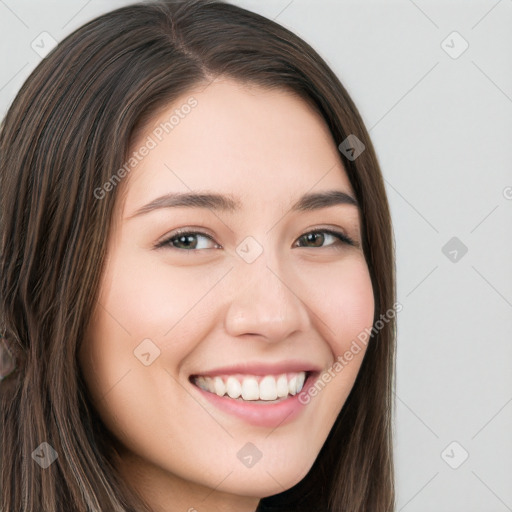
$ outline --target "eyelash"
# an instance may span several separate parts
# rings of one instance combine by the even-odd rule
[[[215,243],[212,237],[206,233],[199,231],[193,231],[185,229],[177,231],[170,236],[155,245],[155,249],[164,248],[164,247],[180,251],[189,252],[199,251],[204,249],[184,249],[173,247],[171,243],[173,240],[181,236],[188,235],[200,235],[205,237]],[[357,246],[356,242],[344,233],[329,229],[317,229],[315,230],[309,231],[301,235],[298,239],[299,240],[310,234],[328,234],[334,236],[343,245]],[[317,247],[320,248],[327,248],[331,247],[336,248],[336,244],[331,244],[324,247]],[[316,248],[314,247],[305,247],[308,248]]]

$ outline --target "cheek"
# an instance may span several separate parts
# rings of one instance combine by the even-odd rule
[[[126,428],[122,425],[137,425],[140,415],[137,404],[143,404],[147,410],[161,410],[163,405],[153,402],[154,389],[159,389],[169,404],[176,398],[181,386],[168,375],[178,375],[182,363],[206,334],[209,319],[214,313],[211,298],[216,284],[225,271],[213,272],[205,265],[182,268],[162,264],[154,265],[137,256],[133,249],[119,258],[112,257],[105,270],[97,306],[81,350],[81,361],[86,381],[95,405],[107,426],[119,434]],[[149,353],[150,365],[146,366],[138,356]],[[206,302],[211,306],[204,310]]]
[[[105,307],[100,313],[96,326],[97,338],[110,340],[118,345],[117,349],[125,350],[131,347],[131,352],[145,339],[152,339],[166,357],[166,366],[173,367],[173,362],[178,363],[190,350],[193,344],[195,329],[201,324],[196,320],[202,309],[201,301],[212,289],[219,278],[217,274],[208,270],[206,265],[189,266],[182,268],[167,264],[144,260],[132,249],[126,250],[121,263],[119,261],[107,271],[99,301]],[[172,350],[166,345],[172,341]]]
[[[312,307],[318,319],[317,325],[330,349],[331,364],[320,376],[309,397],[304,398],[306,404],[308,400],[317,400],[319,404],[319,417],[317,438],[324,438],[332,426],[343,406],[354,384],[366,351],[367,333],[371,330],[374,318],[374,298],[371,280],[366,262],[362,254],[355,257],[345,259],[336,270],[330,268],[322,278],[328,284],[320,288],[311,288],[309,295]]]
[[[374,300],[372,283],[366,262],[362,253],[346,258],[336,266],[327,266],[323,269],[316,269],[315,280],[308,280],[307,289],[304,293],[309,299],[308,305],[313,310],[318,321],[318,328],[324,336],[330,347],[334,357],[345,352],[350,345],[351,341],[367,328],[371,328],[374,318]]]
[[[197,338],[199,301],[215,283],[212,276],[193,275],[193,270],[179,272],[163,265],[146,265],[131,255],[117,260],[113,258],[105,270],[97,306],[81,349],[80,359],[86,381],[95,406],[105,424],[125,446],[129,446],[139,453],[157,453],[161,448],[160,441],[170,435],[185,439],[192,428],[188,423],[174,424],[172,413],[178,405],[184,409],[181,387],[169,374],[176,376],[178,367],[193,347]],[[136,357],[142,354],[140,347],[150,354],[151,364],[147,366]],[[148,438],[147,431],[155,432],[154,437]],[[158,431],[159,422],[167,427]]]

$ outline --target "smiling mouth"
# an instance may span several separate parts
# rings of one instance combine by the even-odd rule
[[[189,379],[191,383],[205,391],[216,395],[220,397],[227,397],[242,402],[259,402],[276,403],[287,399],[297,394],[302,390],[304,383],[313,372],[307,371],[291,372],[276,375],[257,375],[243,374],[221,375],[213,377],[198,375],[192,375]]]

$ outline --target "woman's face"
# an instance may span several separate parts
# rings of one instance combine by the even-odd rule
[[[224,78],[190,91],[153,119],[135,142],[131,151],[138,152],[137,162],[123,182],[125,196],[118,206],[97,306],[80,353],[80,361],[90,393],[101,418],[123,447],[121,471],[157,510],[254,510],[260,497],[277,494],[299,482],[311,468],[352,387],[364,354],[364,348],[343,364],[342,372],[330,367],[349,350],[358,333],[372,327],[374,303],[371,281],[361,246],[359,209],[342,195],[355,197],[335,144],[323,120],[302,100],[288,92],[248,86]],[[202,199],[191,200],[180,194],[208,194]],[[307,196],[335,192],[329,200]],[[330,382],[317,382],[331,368]],[[295,394],[303,376],[307,378],[301,393]],[[318,389],[305,395],[316,382]]]

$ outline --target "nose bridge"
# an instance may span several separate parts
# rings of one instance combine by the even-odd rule
[[[236,336],[243,334],[257,334],[265,338],[269,341],[278,341],[287,337],[294,332],[306,329],[309,321],[307,309],[294,284],[291,272],[284,271],[284,265],[271,249],[265,249],[250,263],[242,257],[236,262],[232,277],[233,292],[226,316],[226,329],[231,335]],[[236,251],[242,250],[242,255],[256,250],[249,245],[244,253],[243,242]]]

